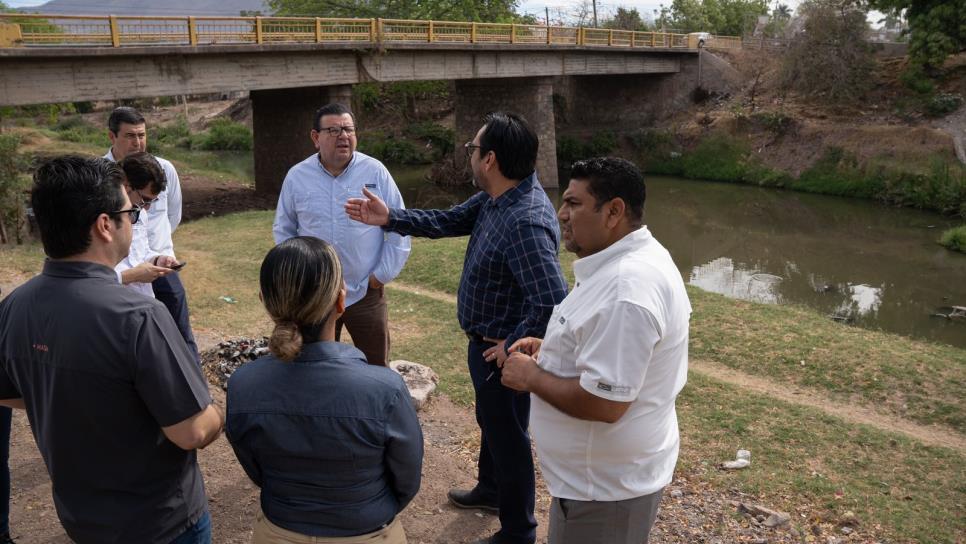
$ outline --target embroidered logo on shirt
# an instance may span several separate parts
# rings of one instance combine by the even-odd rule
[[[608,384],[601,382],[597,382],[597,389],[608,392],[618,395],[625,395],[629,394],[630,390],[630,386],[620,386]]]
[[[377,187],[377,184],[373,183],[366,183],[365,186],[366,188],[373,189]]]
[[[559,323],[562,324],[563,324],[567,321],[566,320],[562,315],[559,319]]]

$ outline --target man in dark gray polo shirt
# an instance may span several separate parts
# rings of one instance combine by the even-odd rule
[[[62,156],[44,164],[36,171],[31,200],[48,260],[42,274],[30,280],[0,303],[0,400],[0,404],[25,409],[53,484],[53,496],[58,515],[68,535],[77,543],[210,543],[211,532],[203,481],[194,452],[217,438],[224,422],[223,413],[211,403],[206,381],[163,304],[121,286],[113,267],[126,256],[139,211],[122,190],[123,173],[117,165],[102,159]]]

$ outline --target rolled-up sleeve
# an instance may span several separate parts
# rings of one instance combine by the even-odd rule
[[[413,498],[420,488],[423,456],[423,438],[418,419],[405,386],[401,384],[402,389],[395,397],[386,426],[386,449],[385,458],[390,486],[399,504],[400,512]]]
[[[510,234],[506,251],[508,265],[516,281],[524,293],[528,310],[524,319],[506,339],[505,346],[510,347],[516,340],[529,336],[542,338],[546,332],[547,323],[555,305],[559,304],[567,296],[567,285],[562,273],[557,256],[557,247],[555,234],[544,226],[524,222]]]
[[[409,237],[393,231],[387,231],[382,248],[381,257],[373,273],[378,281],[384,284],[388,283],[397,277],[402,270],[411,252],[411,241]],[[380,181],[387,206],[391,208],[405,210],[405,205],[401,194],[389,171],[384,169]]]

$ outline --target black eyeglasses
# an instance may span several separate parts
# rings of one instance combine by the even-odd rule
[[[113,216],[126,213],[129,214],[131,223],[133,224],[138,222],[139,218],[142,208],[138,206],[133,206],[129,209],[105,212],[110,216]]]
[[[147,198],[138,190],[134,190],[141,200],[140,208],[146,208],[159,200],[160,196],[153,198]]]
[[[482,147],[481,145],[475,144],[471,142],[466,142],[463,146],[466,153],[467,157],[471,157],[475,149],[481,149]]]
[[[342,132],[345,132],[347,136],[352,136],[356,130],[354,126],[333,126],[331,127],[325,127],[321,128],[318,132],[323,132],[327,133],[330,137],[336,137],[340,136]]]

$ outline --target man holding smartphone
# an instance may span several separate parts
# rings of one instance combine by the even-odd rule
[[[164,261],[168,264],[177,263],[173,247],[172,234],[180,223],[182,200],[180,182],[175,168],[170,162],[159,157],[154,157],[162,169],[167,185],[152,202],[150,208],[146,210],[145,228],[147,232],[150,250],[156,254],[170,257],[171,261]],[[112,147],[103,158],[120,163],[128,155],[146,151],[147,143],[146,120],[136,109],[129,107],[118,107],[113,110],[108,120],[108,134]],[[195,359],[200,365],[200,357],[190,324],[186,293],[178,273],[170,273],[173,267],[162,265],[169,273],[159,274],[150,282],[154,296],[165,305],[175,322],[190,351],[194,354]]]

